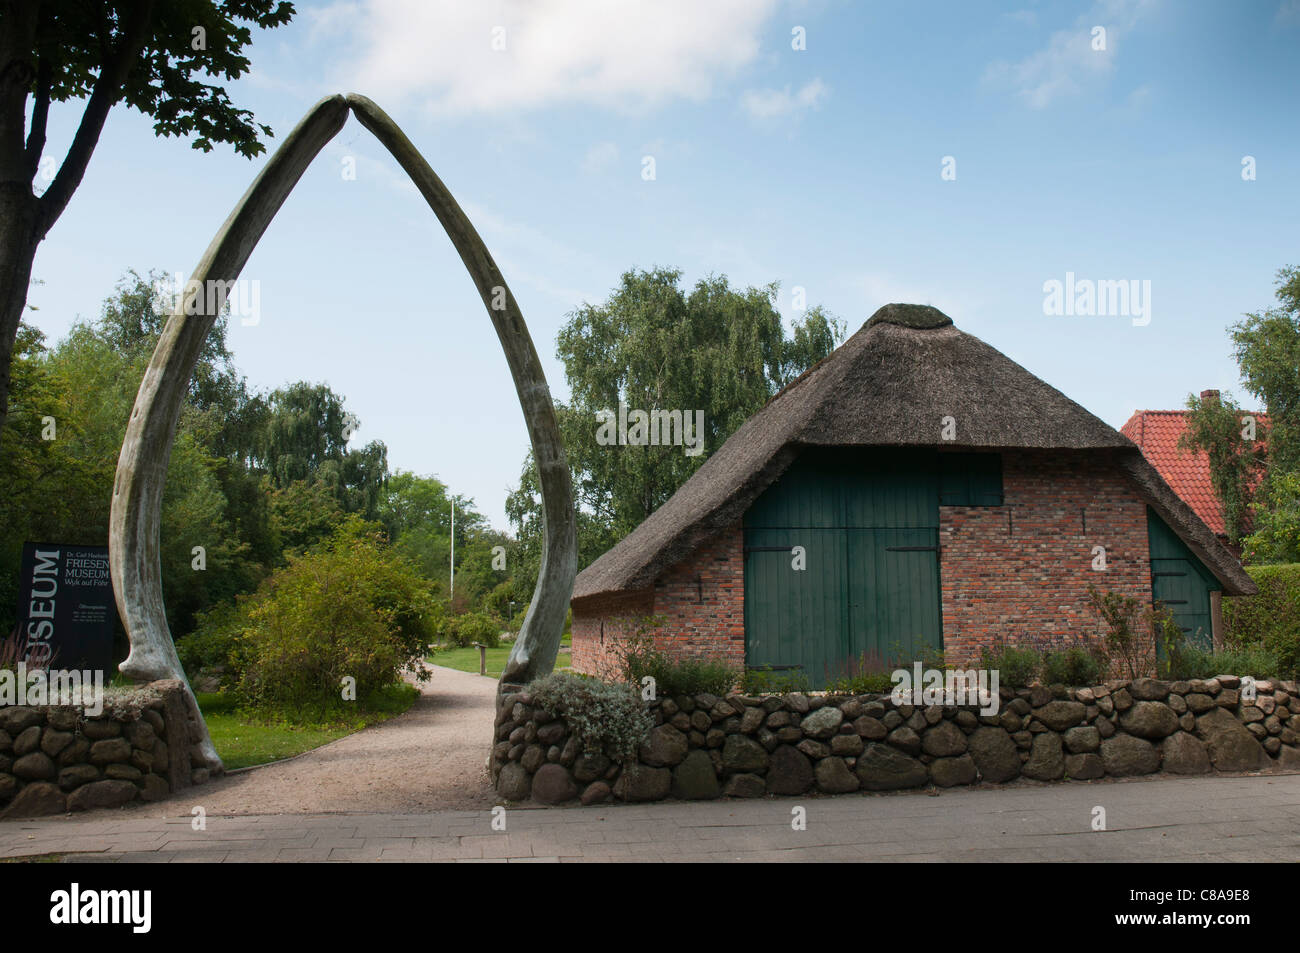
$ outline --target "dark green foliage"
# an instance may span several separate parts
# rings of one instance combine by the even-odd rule
[[[1088,686],[1096,684],[1101,680],[1102,667],[1096,655],[1081,646],[1072,646],[1061,651],[1050,652],[1043,658],[1042,681],[1046,684],[1062,684],[1072,686]]]
[[[787,694],[807,692],[810,688],[809,678],[802,671],[782,670],[775,670],[763,668],[748,668],[744,673],[742,679],[742,691],[748,695],[777,694]]]
[[[426,680],[429,674],[422,666],[438,611],[423,581],[374,528],[353,517],[324,543],[270,575],[253,595],[240,600],[233,616],[221,613],[204,616],[212,628],[201,635],[198,648],[233,636],[233,646],[228,647],[228,684],[241,705],[254,709],[312,713],[347,710],[351,702],[343,698],[344,678],[355,679],[356,701],[364,705],[366,697],[397,682],[404,671]]]
[[[1226,645],[1230,648],[1261,645],[1275,656],[1279,668],[1285,678],[1300,677],[1300,563],[1246,567],[1260,589],[1259,595],[1224,599],[1223,606]]]
[[[251,111],[234,106],[224,87],[202,82],[211,78],[237,79],[247,72],[251,63],[244,53],[252,38],[251,26],[266,30],[288,23],[295,12],[293,4],[279,0],[168,0],[149,4],[127,3],[46,3],[30,5],[39,9],[32,46],[31,94],[57,102],[88,98],[97,91],[112,103],[120,101],[152,118],[157,136],[192,136],[192,146],[207,153],[215,143],[230,143],[238,153],[251,158],[266,150],[258,135],[271,135],[270,127],[253,121]],[[124,58],[129,64],[118,90],[103,88],[105,78],[114,74],[117,58]],[[149,11],[144,19],[131,15],[133,10]],[[194,30],[203,28],[201,50]],[[7,14],[0,22],[0,28],[10,28]]]
[[[1289,672],[1282,667],[1274,653],[1261,646],[1244,646],[1226,649],[1219,652],[1207,651],[1193,645],[1187,645],[1161,673],[1162,677],[1173,680],[1198,678],[1205,679],[1224,674],[1247,675],[1257,678],[1295,678],[1294,670]]]
[[[1178,449],[1188,452],[1204,451],[1208,459],[1212,487],[1223,508],[1225,527],[1229,540],[1235,544],[1239,542],[1245,525],[1253,488],[1259,479],[1261,466],[1260,447],[1267,436],[1262,425],[1252,426],[1245,420],[1249,415],[1225,394],[1205,399],[1191,394],[1188,399],[1187,430],[1179,440]]]
[[[990,648],[986,647],[981,650],[981,666],[990,671],[999,671],[999,685],[1010,688],[1021,688],[1033,683],[1042,665],[1042,656],[1037,650],[1006,644],[999,644]]]
[[[893,686],[891,675],[893,667],[889,665],[877,654],[864,652],[858,658],[850,659],[841,671],[828,674],[826,691],[834,693],[856,694],[883,693],[889,692]]]

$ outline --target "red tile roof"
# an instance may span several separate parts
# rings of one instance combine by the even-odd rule
[[[1137,444],[1143,454],[1175,492],[1184,500],[1216,535],[1225,536],[1226,531],[1222,507],[1212,488],[1208,457],[1203,451],[1179,450],[1178,442],[1187,429],[1187,411],[1158,411],[1145,410],[1135,412],[1119,430]],[[1262,430],[1266,427],[1268,414],[1254,414]]]

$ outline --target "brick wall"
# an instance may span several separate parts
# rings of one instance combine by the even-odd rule
[[[631,620],[649,615],[664,615],[664,623],[652,631],[655,647],[679,658],[704,658],[725,660],[739,667],[744,663],[744,601],[743,532],[739,522],[702,546],[690,557],[662,573],[652,589],[621,596],[601,596],[573,602],[572,665],[576,671],[592,674],[605,674],[617,661],[616,647],[625,633],[635,626]]]
[[[1001,639],[1011,643],[1057,643],[1100,634],[1099,624],[1088,603],[1088,583],[1136,597],[1145,605],[1151,600],[1146,504],[1126,477],[1101,457],[1025,452],[1003,454],[1004,507],[940,507],[941,595],[946,659],[960,663],[979,659],[979,648]],[[1093,546],[1105,546],[1107,570],[1093,571]]]

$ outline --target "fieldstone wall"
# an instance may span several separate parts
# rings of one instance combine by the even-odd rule
[[[1243,701],[1240,677],[1223,675],[1212,679],[1169,682],[1147,678],[1079,688],[1060,686],[1004,690],[997,715],[981,715],[975,706],[896,706],[888,695],[679,696],[650,703],[655,725],[633,764],[620,765],[601,755],[587,755],[563,718],[534,707],[527,691],[510,692],[500,697],[491,765],[497,792],[507,800],[557,804],[578,799],[584,803],[777,795],[828,794],[1012,781],[1021,777],[1039,781],[1084,780],[1165,772],[1176,774],[1300,769],[1300,696],[1295,682],[1255,681],[1255,699]]]
[[[181,682],[168,680],[125,691],[107,690],[103,712],[91,718],[81,708],[66,706],[0,706],[0,820],[117,806],[133,801],[158,801],[190,785],[206,783],[209,773],[206,768],[192,769],[191,758],[200,756],[190,748],[198,738],[198,726],[190,719]]]

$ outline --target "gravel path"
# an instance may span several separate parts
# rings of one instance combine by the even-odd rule
[[[434,665],[432,680],[421,686],[422,693],[407,713],[343,738],[291,760],[230,775],[158,804],[168,816],[190,813],[191,806],[201,805],[209,815],[246,814],[304,814],[326,812],[419,812],[439,810],[475,810],[494,803],[486,763],[492,741],[496,680]]]

